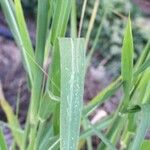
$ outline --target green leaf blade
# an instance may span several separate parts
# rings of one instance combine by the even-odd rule
[[[61,95],[60,116],[60,146],[61,150],[75,150],[77,149],[77,145],[79,138],[80,124],[81,116],[83,101],[84,80],[85,58],[84,43],[84,39],[77,39],[73,40],[69,38],[61,38],[59,41],[60,46],[61,60]]]
[[[5,140],[3,132],[1,128],[0,129],[0,149],[3,150],[7,150],[8,148],[7,147],[6,140]]]
[[[150,126],[150,113],[149,115],[150,109],[150,104],[144,104],[146,105],[142,105],[141,120],[139,126],[137,130],[136,135],[133,141],[132,145],[131,150],[140,150],[141,147],[145,137],[147,131]]]
[[[126,90],[128,93],[131,87],[133,74],[133,43],[132,30],[130,16],[128,20],[128,21],[124,35],[123,45],[122,50],[122,61],[121,72],[123,79],[124,82],[125,80],[124,88],[128,90]]]
[[[125,104],[121,105],[123,106],[122,109],[124,111],[128,105],[130,98],[130,91],[132,86],[133,74],[133,52],[134,52],[133,48],[133,44],[132,29],[131,23],[130,16],[129,16],[127,25],[125,30],[123,44],[122,48],[121,63],[121,73],[123,80],[124,99],[123,102]]]

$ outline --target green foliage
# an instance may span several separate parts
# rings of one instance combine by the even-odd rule
[[[0,149],[5,150],[7,150],[7,146],[4,136],[2,129],[0,129]]]
[[[14,142],[20,150],[55,150],[59,149],[64,150],[73,150],[82,149],[86,143],[91,150],[91,141],[93,134],[102,140],[96,148],[104,150],[111,149],[115,150],[119,141],[121,150],[125,149],[134,150],[142,148],[147,144],[144,139],[147,130],[150,126],[150,117],[149,113],[150,109],[149,103],[150,95],[149,91],[150,85],[149,74],[150,76],[150,49],[149,42],[142,52],[135,66],[133,64],[134,59],[133,42],[131,21],[129,16],[125,30],[122,48],[118,48],[121,53],[121,75],[103,90],[87,104],[83,106],[84,80],[84,76],[94,51],[99,43],[99,37],[103,35],[102,28],[106,28],[106,18],[113,13],[117,13],[112,9],[119,4],[115,1],[111,3],[103,0],[100,4],[98,0],[94,0],[94,5],[89,1],[84,0],[78,29],[77,1],[73,0],[38,0],[37,15],[36,42],[35,50],[32,46],[25,20],[20,0],[1,0],[0,3],[12,33],[18,46],[22,50],[23,62],[25,68],[31,84],[30,90],[31,92],[30,104],[26,119],[25,128],[22,128],[18,120],[18,116],[14,114],[13,110],[0,91],[0,105],[6,114],[7,122],[1,125],[9,127],[12,133]],[[120,102],[118,107],[114,113],[106,116],[103,120],[92,125],[90,121],[91,113],[105,102],[123,87],[123,96],[120,97]],[[2,131],[0,129],[0,149],[7,149],[6,142]],[[43,66],[49,56],[53,62],[48,65],[48,72],[45,71]],[[89,25],[86,21],[86,15],[89,15]],[[98,27],[95,35],[95,27],[98,20]],[[66,36],[69,30],[71,34],[67,39]],[[50,48],[51,52],[51,56],[47,55]],[[85,32],[84,24],[88,25]],[[88,9],[89,2],[92,9]],[[80,36],[85,37],[85,41]],[[85,55],[87,52],[87,58]]]
[[[82,39],[78,39],[72,40],[71,38],[69,39],[64,39],[60,38],[59,41],[60,45],[61,71],[61,91],[60,112],[60,146],[62,150],[76,150],[78,145],[78,141],[80,128],[80,123],[82,110],[83,102],[83,95],[85,67],[85,57],[84,40]]]

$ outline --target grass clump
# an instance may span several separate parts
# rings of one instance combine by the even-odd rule
[[[99,1],[95,0],[94,5],[89,23],[89,27],[84,38],[80,38],[85,12],[87,1],[84,0],[82,10],[81,19],[79,25],[79,32],[77,29],[77,8],[75,0],[38,0],[37,16],[36,45],[34,50],[31,42],[23,13],[21,2],[20,0],[1,0],[0,3],[15,40],[18,46],[22,50],[23,62],[25,68],[28,76],[31,94],[30,103],[25,124],[25,128],[22,128],[17,117],[8,103],[3,96],[1,96],[0,104],[7,117],[7,123],[2,122],[1,124],[10,128],[13,136],[13,149],[28,150],[55,150],[59,149],[64,150],[73,150],[82,149],[86,142],[88,150],[92,148],[91,144],[92,135],[95,135],[103,141],[99,144],[97,149],[105,150],[109,149],[116,150],[118,141],[120,144],[120,149],[139,150],[142,148],[144,150],[145,145],[149,145],[149,142],[144,139],[146,133],[150,125],[150,117],[149,113],[150,109],[149,101],[150,97],[149,91],[150,83],[149,77],[150,73],[150,56],[149,41],[142,53],[135,66],[133,63],[133,57],[134,53],[132,31],[130,16],[128,18],[127,24],[124,35],[121,60],[121,75],[113,82],[95,97],[86,105],[83,105],[84,77],[91,58],[100,36],[104,20],[112,9],[106,7],[106,3],[102,3],[103,10],[99,9]],[[105,118],[99,123],[91,124],[89,117],[92,112],[106,101],[121,88],[123,88],[123,96],[117,109],[112,115]],[[99,11],[103,11],[103,16],[91,49],[88,53],[88,44],[96,17]],[[3,150],[7,149],[6,141],[2,130],[0,130],[0,148]],[[48,72],[45,71],[43,66],[48,57],[52,58],[52,62],[48,67]],[[71,31],[71,36],[66,38],[67,29]],[[70,28],[68,24],[69,20],[71,21]],[[108,129],[104,134],[103,129]],[[80,127],[84,129],[80,133]]]

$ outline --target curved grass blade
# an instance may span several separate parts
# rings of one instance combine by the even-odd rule
[[[12,3],[12,1],[10,5],[10,2],[7,0],[0,0],[0,3],[2,8],[8,24],[15,40],[19,48],[22,49],[23,56],[25,61],[25,66],[28,72],[30,79],[31,82],[33,82],[32,72],[31,65],[30,63],[29,65],[30,59],[30,58],[27,50],[25,49],[24,44],[21,37],[18,26],[14,13],[14,10],[11,9],[13,9],[11,5]]]
[[[60,149],[63,150],[76,150],[78,145],[79,136],[80,128],[81,113],[82,111],[83,99],[84,81],[85,57],[84,40],[79,38],[79,39],[64,38],[60,38],[59,41],[60,46],[61,62],[61,92],[60,113]]]
[[[15,115],[10,105],[9,104],[5,99],[1,88],[1,83],[0,85],[0,106],[3,110],[5,113],[7,118],[8,124],[14,128],[18,129],[18,130],[22,131],[20,126],[19,121]],[[20,132],[20,133],[15,130],[11,130],[12,132],[12,134],[14,138],[16,141],[16,142],[21,149],[22,144],[23,136],[22,132]]]
[[[21,1],[20,0],[16,0],[14,1],[15,7],[16,18],[18,25],[18,27],[22,40],[24,46],[27,51],[27,52],[30,56],[31,58],[32,56],[32,59],[36,59],[34,57],[34,53],[31,40],[29,34],[26,23],[25,24],[25,20],[21,4]],[[31,59],[30,59],[28,60],[31,62],[29,62],[32,66],[31,65],[32,76],[33,74],[34,65]]]

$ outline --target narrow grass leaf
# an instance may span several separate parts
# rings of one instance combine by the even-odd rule
[[[22,51],[24,59],[25,68],[27,69],[30,79],[31,83],[33,82],[32,72],[31,68],[31,64],[29,64],[30,60],[30,55],[29,55],[27,50],[25,48],[23,44],[23,42],[20,34],[19,29],[15,16],[14,12],[13,5],[10,4],[13,4],[12,1],[4,0],[0,0],[0,3],[2,8],[8,24],[15,40],[18,46],[18,48],[19,46],[21,50],[22,48]]]
[[[148,59],[144,62],[143,63],[142,65],[138,67],[137,71],[135,71],[134,75],[135,77],[139,75],[139,74],[143,72],[148,68],[150,67],[150,58]]]
[[[124,98],[125,108],[129,100],[131,87],[132,83],[133,75],[133,45],[132,30],[130,16],[129,16],[127,25],[125,30],[123,43],[121,59],[122,60],[121,63],[121,73],[123,80],[124,94]]]
[[[36,59],[34,57],[34,53],[31,40],[29,34],[26,23],[25,24],[25,20],[21,4],[21,1],[20,0],[16,0],[14,1],[15,5],[15,8],[16,18],[18,25],[18,27],[22,40],[24,46],[27,51],[27,52],[30,56],[31,58],[32,56],[32,59]],[[32,66],[31,69],[32,67],[31,71],[33,71],[34,64],[31,59],[30,59],[29,58],[29,62]],[[32,74],[33,76],[33,73]]]
[[[103,119],[99,122],[93,125],[95,129],[96,127],[97,129],[98,130],[103,130],[107,128],[112,122],[113,118],[112,120],[112,116],[108,116],[108,117]],[[80,136],[80,140],[86,139],[86,138],[94,135],[93,129],[90,127],[85,130],[81,132]]]
[[[79,38],[79,39],[64,38],[60,38],[59,40],[61,59],[61,95],[60,116],[60,149],[63,150],[76,150],[78,145],[79,136],[80,128],[81,113],[82,111],[83,99],[84,81],[85,57],[84,40]]]
[[[1,128],[0,129],[0,150],[7,150],[8,148],[7,147],[6,140],[5,140],[3,132]]]
[[[6,115],[7,119],[9,125],[19,130],[21,130],[21,128],[19,122],[19,121],[16,116],[15,116],[13,111],[11,107],[7,101],[5,99],[2,92],[1,85],[0,86],[0,107],[2,108]],[[20,148],[22,145],[23,134],[20,133],[14,130],[12,130],[12,132],[13,136],[17,143]]]
[[[94,7],[93,8],[91,17],[89,23],[88,29],[86,34],[85,47],[87,50],[88,44],[90,37],[94,24],[97,14],[97,13],[99,6],[100,1],[99,0],[95,0]]]
[[[38,9],[37,24],[36,47],[35,52],[35,56],[36,62],[40,65],[38,66],[43,67],[44,57],[44,53],[46,41],[47,33],[48,17],[49,5],[49,1],[47,0],[38,0]],[[35,66],[34,73],[34,85],[32,89],[31,102],[30,123],[35,124],[37,120],[38,109],[40,104],[40,97],[42,89],[43,79],[43,72],[38,68],[40,67]],[[42,22],[41,20],[42,17]]]
[[[87,63],[86,64],[88,68],[90,61],[95,49],[97,44],[98,44],[100,35],[102,30],[103,25],[107,15],[107,13],[106,9],[103,15],[100,24],[99,22],[99,26],[95,37],[94,41],[92,45],[92,49],[91,47],[90,51],[87,56]]]
[[[53,20],[51,30],[51,41],[52,45],[53,45],[58,37],[60,37],[64,36],[64,34],[66,31],[66,29],[70,13],[72,4],[72,0],[57,0],[56,4],[56,8],[53,16]]]
[[[92,129],[95,133],[102,141],[110,150],[116,150],[115,146],[107,139],[103,133],[96,128],[88,121],[87,123],[91,126]]]
[[[79,26],[78,37],[80,37],[81,36],[81,32],[84,18],[86,8],[87,4],[87,0],[84,0],[83,2],[81,16]]]
[[[150,49],[150,39],[149,39],[141,54],[140,57],[137,62],[135,66],[136,71],[137,69],[137,68],[141,66],[145,61],[145,59],[146,61],[149,55]]]
[[[110,97],[115,94],[115,93],[119,88],[122,84],[122,80],[120,76],[116,81],[113,82],[101,92],[88,103],[87,106],[84,107],[83,111],[83,115],[87,115],[85,116],[89,115],[99,106]]]
[[[71,14],[71,36],[72,38],[76,38],[77,36],[77,9],[76,4],[77,6],[76,1],[77,0],[72,0],[72,7],[71,11],[72,9]]]
[[[150,110],[150,104],[146,104],[141,106],[142,107],[141,114],[141,120],[136,132],[136,134],[131,147],[131,150],[140,150],[145,137],[147,131],[150,126],[150,112],[149,114]]]

